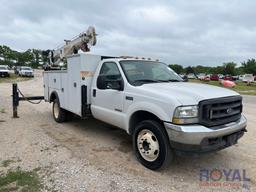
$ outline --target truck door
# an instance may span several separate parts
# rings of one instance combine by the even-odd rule
[[[106,122],[113,125],[123,128],[124,126],[124,119],[125,119],[123,111],[123,103],[124,91],[112,89],[110,85],[103,89],[98,87],[97,84],[97,79],[93,82],[92,89],[92,101],[91,108],[93,116],[98,119]],[[116,63],[114,62],[104,62],[101,67],[99,74],[99,76],[103,76],[120,78],[123,82],[123,79],[119,69]]]

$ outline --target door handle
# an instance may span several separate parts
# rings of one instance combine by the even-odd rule
[[[96,89],[93,89],[93,97],[96,97]]]

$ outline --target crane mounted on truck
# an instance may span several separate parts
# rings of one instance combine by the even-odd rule
[[[17,108],[19,100],[38,100],[43,98],[47,102],[52,103],[52,114],[55,121],[61,123],[72,119],[74,114],[83,118],[90,116],[125,130],[132,138],[134,151],[138,160],[147,168],[154,170],[170,164],[176,152],[203,153],[224,149],[237,143],[246,131],[247,120],[242,113],[242,98],[238,93],[228,89],[208,85],[185,82],[172,70],[164,63],[157,61],[132,57],[117,57],[89,54],[90,53],[77,54],[78,49],[84,49],[86,43],[92,45],[96,43],[95,34],[95,29],[92,36],[88,33],[82,35],[77,40],[71,41],[59,49],[53,52],[55,65],[65,58],[67,59],[67,69],[43,71],[44,87],[44,97],[19,97],[17,85],[13,84],[13,96],[14,116],[17,116]]]
[[[95,46],[97,41],[96,40],[96,35],[95,29],[93,26],[89,26],[89,27],[86,31],[81,33],[77,36],[73,38],[70,40],[64,40],[65,42],[65,44],[56,48],[57,49],[51,50],[49,52],[49,56],[48,54],[49,62],[49,66],[47,66],[47,69],[57,67],[59,67],[60,64],[64,62],[64,61],[68,55],[77,54],[79,50],[82,50],[84,52],[89,52],[91,46]]]

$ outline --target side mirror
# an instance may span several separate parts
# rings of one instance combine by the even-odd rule
[[[188,82],[188,77],[185,75],[183,78],[184,83],[185,82]]]
[[[100,89],[106,89],[107,87],[106,81],[105,78],[106,80],[105,76],[99,75],[97,79],[97,88]]]
[[[99,75],[97,79],[97,85],[98,89],[112,89],[120,91],[123,91],[124,89],[124,83],[122,79],[121,80],[120,75]]]

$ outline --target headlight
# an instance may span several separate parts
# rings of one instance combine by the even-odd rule
[[[198,123],[198,106],[196,105],[192,105],[194,106],[185,106],[177,107],[174,113],[173,117],[172,122],[176,124],[187,124]]]

